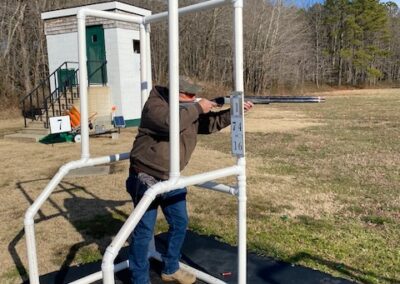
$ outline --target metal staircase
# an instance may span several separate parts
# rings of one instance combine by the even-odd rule
[[[79,73],[78,62],[71,62],[69,61],[62,64],[52,73],[20,101],[22,112],[24,119],[24,128],[28,127],[28,121],[40,121],[45,129],[49,129],[49,118],[55,116],[61,116],[74,105],[79,106]],[[87,76],[90,83],[90,77],[100,73],[102,80],[104,86],[107,82],[106,65],[107,61],[98,62],[100,66]]]

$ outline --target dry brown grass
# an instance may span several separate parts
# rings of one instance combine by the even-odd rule
[[[351,108],[351,113],[356,117],[350,122],[341,112],[337,113],[332,102],[327,102],[324,111],[316,111],[317,105],[310,106],[278,105],[256,106],[255,110],[246,115],[246,124],[248,152],[247,161],[248,185],[248,215],[249,245],[260,252],[285,259],[290,261],[290,257],[305,251],[336,263],[350,265],[361,272],[362,277],[357,274],[338,274],[368,283],[391,283],[378,275],[385,274],[388,279],[398,279],[394,271],[384,272],[385,267],[396,267],[400,260],[387,261],[387,257],[394,257],[389,252],[395,248],[400,217],[398,211],[385,211],[384,206],[400,207],[399,191],[391,190],[397,181],[389,170],[399,165],[400,155],[395,151],[370,149],[363,144],[365,139],[392,140],[389,132],[365,138],[356,136],[354,129],[379,125],[382,131],[397,131],[399,125],[389,120],[357,119],[358,110],[366,109],[364,105]],[[78,177],[66,177],[56,191],[44,205],[36,221],[36,233],[40,274],[59,270],[61,266],[84,262],[96,257],[103,251],[133,207],[124,188],[129,164],[125,161],[111,165],[112,173],[106,176]],[[49,145],[15,142],[0,139],[1,170],[0,175],[0,217],[3,222],[0,232],[0,283],[20,283],[23,270],[27,267],[25,241],[23,233],[23,219],[26,210],[61,166],[69,161],[78,159],[80,155],[80,145],[71,143]],[[191,228],[200,232],[219,235],[224,241],[235,243],[236,201],[233,197],[224,198],[222,194],[202,190],[192,187],[188,196],[191,219]],[[229,154],[229,133],[225,132],[201,138],[191,161],[183,174],[188,175],[232,165],[235,159]],[[130,151],[136,129],[124,129],[118,140],[112,140],[108,137],[91,138],[90,149],[93,157]],[[388,105],[400,99],[399,90],[364,91],[364,96],[377,101],[388,100]],[[23,124],[21,119],[0,120],[0,134],[10,133]],[[337,274],[341,270],[325,266],[314,260],[292,260],[309,266]],[[391,189],[377,194],[365,184],[365,193],[356,185],[367,181]],[[394,223],[385,223],[383,227],[370,227],[360,220],[365,214],[373,222],[379,222],[381,217]],[[341,97],[342,91],[330,96],[344,108],[347,103],[347,97]],[[104,234],[102,226],[92,228],[89,224],[101,221],[112,231]],[[355,147],[344,154],[338,152],[349,143],[354,143]],[[332,166],[341,169],[333,181],[329,179],[332,174]],[[350,91],[350,98],[357,98],[361,91]],[[367,112],[371,118],[384,112],[378,109],[375,113]],[[342,128],[332,128],[331,121],[336,121]],[[376,254],[384,264],[374,264]],[[229,178],[223,181],[232,185],[235,179]],[[389,248],[374,248],[375,244],[385,245]],[[359,246],[366,248],[359,253]],[[389,234],[395,239],[390,241]]]
[[[394,88],[390,89],[364,89],[342,90],[335,90],[324,92],[316,92],[310,93],[310,95],[317,96],[369,96],[373,96],[377,98],[378,98],[383,95],[385,96],[388,95],[398,95],[399,93],[399,89],[397,88]]]
[[[65,178],[61,185],[51,197],[51,202],[46,202],[42,209],[36,226],[40,273],[45,273],[57,270],[66,258],[71,247],[78,244],[85,244],[91,240],[103,249],[109,239],[93,240],[81,234],[69,219],[77,219],[120,210],[126,214],[130,213],[131,205],[124,189],[124,183],[127,173],[127,162],[121,162],[112,166],[113,175],[105,176],[70,178]],[[0,233],[1,239],[0,265],[4,268],[4,272],[11,271],[15,264],[16,254],[26,268],[26,255],[24,239],[18,237],[15,247],[15,256],[11,255],[8,248],[10,243],[23,229],[23,216],[31,201],[35,199],[44,188],[61,165],[69,161],[78,159],[80,154],[80,144],[63,144],[45,145],[38,143],[26,143],[0,140],[0,153],[3,163],[0,175],[2,195],[1,219],[9,221]],[[234,164],[234,158],[227,154],[199,147],[194,154],[193,161],[183,174],[187,175]],[[121,132],[120,140],[112,140],[108,137],[102,137],[91,139],[90,147],[92,156],[96,156],[129,151],[135,134],[135,129],[127,129]],[[277,109],[271,109],[267,115],[257,109],[247,119],[255,121],[255,117],[260,116],[261,123],[248,122],[248,131],[259,131],[260,125],[269,126],[269,119],[285,118],[281,125],[286,125],[286,131],[293,129],[289,122],[302,116],[294,112],[282,112]],[[201,202],[190,202],[189,209],[194,217],[200,218],[207,217],[195,212],[197,206],[202,206],[203,202],[215,200],[215,193],[195,190],[189,199],[194,200],[201,197]],[[10,120],[0,120],[0,126],[2,133],[9,133],[22,126],[23,121],[19,118]],[[293,128],[306,127],[311,124],[306,120]],[[254,162],[249,160],[249,174],[255,173],[256,169],[251,167]],[[259,189],[255,188],[252,192],[257,197]],[[208,164],[210,160],[214,161],[212,167]],[[49,216],[49,220],[39,221]],[[78,199],[73,203],[70,199]],[[217,211],[214,218],[218,219]],[[268,132],[268,126],[263,130]],[[14,280],[18,283],[19,277]],[[228,203],[235,200],[232,198]]]
[[[92,243],[101,245],[104,249],[105,243],[110,241],[110,237],[94,240],[89,236],[85,236],[77,231],[75,221],[81,218],[92,218],[97,214],[103,215],[118,212],[128,213],[132,207],[124,188],[128,165],[126,161],[112,167],[113,174],[106,176],[98,176],[74,178],[65,178],[47,203],[45,203],[40,212],[36,227],[39,266],[41,274],[59,269],[71,247],[78,244],[85,246]],[[33,200],[37,197],[57,171],[59,167],[69,161],[78,159],[80,155],[80,145],[71,143],[48,145],[37,143],[26,143],[0,140],[0,154],[2,158],[2,170],[0,174],[1,202],[0,218],[5,221],[0,232],[0,255],[1,275],[15,276],[13,270],[15,265],[26,266],[26,250],[22,232],[24,213]],[[92,156],[101,156],[115,153],[128,152],[131,146],[135,131],[134,129],[126,129],[121,135],[119,140],[112,140],[108,137],[101,137],[92,139],[90,144]],[[0,124],[6,133],[11,126],[8,122],[1,121]],[[7,279],[11,282],[19,283],[20,279],[17,274],[15,279]]]

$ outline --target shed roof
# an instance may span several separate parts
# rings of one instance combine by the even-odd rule
[[[57,10],[45,12],[41,14],[41,19],[45,20],[64,17],[77,15],[80,8],[84,7],[92,9],[106,11],[115,10],[119,10],[138,15],[146,16],[151,15],[151,11],[146,9],[134,6],[116,1],[112,1],[110,2],[101,3],[95,4],[85,5],[81,6]]]

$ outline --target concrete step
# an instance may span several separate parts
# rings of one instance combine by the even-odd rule
[[[33,121],[27,120],[27,128],[31,128],[29,127],[36,128],[44,128],[44,121],[36,120]]]
[[[74,100],[72,104],[72,101],[68,102],[68,104],[65,103],[65,101],[61,102],[61,103],[59,107],[58,103],[54,105],[54,112],[57,117],[60,109],[61,109],[61,113],[62,113],[66,110],[70,109],[73,105],[79,109],[80,107],[80,100],[78,99],[79,100]],[[49,107],[49,116],[52,116],[53,113],[52,108],[53,107]],[[45,109],[42,109],[43,114],[45,113]]]
[[[66,109],[65,108],[61,108],[61,110],[58,109],[58,106],[56,109],[55,107],[54,114],[53,116],[53,111],[51,110],[49,110],[49,117],[58,116],[64,116],[65,114]]]
[[[50,132],[49,130],[43,127],[43,125],[42,124],[42,128],[32,128],[30,127],[21,129],[19,132],[21,133],[28,134],[33,134],[42,135],[44,136],[49,134]]]
[[[4,138],[4,139],[8,140],[12,140],[22,142],[37,142],[46,135],[42,135],[25,133],[16,133],[14,134],[5,135]]]
[[[67,93],[61,95],[61,97],[62,95],[61,100],[64,99],[64,101],[66,96],[67,98],[68,99],[74,98],[72,99],[74,100],[79,99],[79,96],[77,91],[73,91],[72,93],[69,91],[65,92]]]

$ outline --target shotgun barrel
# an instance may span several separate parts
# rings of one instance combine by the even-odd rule
[[[244,99],[246,101],[250,101],[254,103],[255,104],[260,104],[281,103],[318,103],[325,102],[325,98],[324,97],[314,96],[245,96]],[[230,97],[229,96],[225,97],[219,97],[211,100],[221,105],[226,104],[230,104]]]

